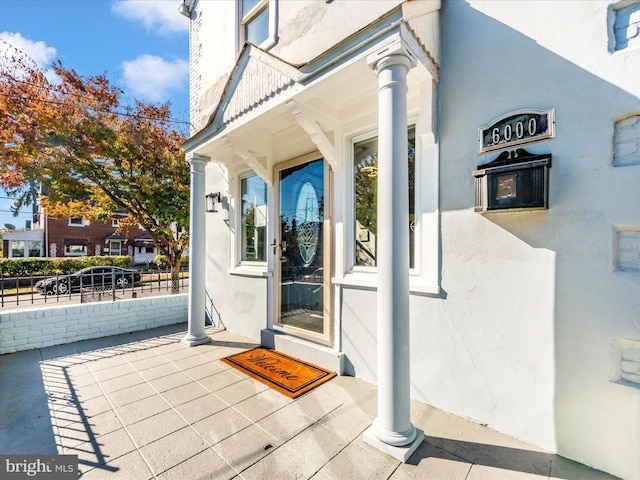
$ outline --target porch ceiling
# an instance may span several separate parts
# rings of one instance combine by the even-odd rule
[[[360,59],[304,87],[298,85],[289,92],[269,101],[268,107],[236,119],[225,127],[212,141],[201,144],[198,153],[210,157],[213,161],[225,164],[232,172],[255,166],[251,162],[257,162],[267,173],[275,164],[318,150],[317,139],[312,138],[309,129],[315,124],[319,135],[323,135],[335,149],[338,136],[354,132],[360,129],[375,128],[377,121],[377,78],[373,71],[366,63],[365,57]],[[408,78],[409,98],[419,96],[421,77],[412,71]],[[306,129],[301,125],[305,123],[312,126]]]

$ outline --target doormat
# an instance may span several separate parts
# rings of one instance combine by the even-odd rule
[[[279,352],[261,347],[222,358],[222,361],[291,398],[295,398],[301,395],[334,377],[335,373]]]

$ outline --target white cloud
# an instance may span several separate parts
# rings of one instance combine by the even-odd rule
[[[23,37],[20,33],[12,33],[7,31],[0,33],[0,39],[4,41],[0,43],[0,54],[4,55],[10,48],[12,46],[20,50],[28,55],[41,67],[47,67],[56,56],[57,52],[55,48],[49,46],[43,41],[34,41],[28,38]]]
[[[123,71],[123,82],[127,92],[136,97],[153,102],[166,102],[169,98],[169,92],[185,87],[188,79],[189,71],[188,61],[180,59],[169,61],[155,55],[143,55],[133,60],[122,62],[121,66]]]
[[[138,21],[142,22],[147,31],[153,31],[165,35],[177,32],[184,32],[189,30],[189,20],[184,16],[179,14],[178,9],[180,2],[176,0],[118,0],[112,4],[112,11],[121,16],[129,20]]]

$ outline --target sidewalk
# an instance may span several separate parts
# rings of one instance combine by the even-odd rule
[[[429,479],[474,480],[611,479],[615,478],[468,421],[417,402],[412,402],[412,423],[425,431],[425,441],[405,465],[366,445],[360,437],[376,415],[376,386],[351,377],[337,377],[293,401],[219,361],[221,357],[256,346],[254,342],[226,331],[207,328],[214,343],[188,348],[179,341],[185,334],[185,324],[180,325],[0,356],[0,454],[30,454],[61,453],[78,455],[82,479],[166,480],[225,479]]]

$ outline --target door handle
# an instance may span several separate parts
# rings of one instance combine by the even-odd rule
[[[280,247],[282,252],[283,254],[286,250],[286,241],[282,241],[279,245],[276,241],[276,239],[274,239],[272,244],[271,245],[273,249],[273,253],[275,256],[276,252],[276,250],[279,246]]]

